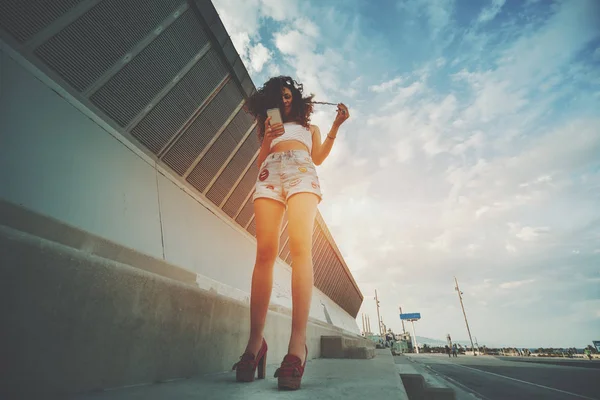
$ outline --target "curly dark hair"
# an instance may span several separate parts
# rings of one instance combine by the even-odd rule
[[[262,142],[264,135],[264,124],[267,117],[266,111],[271,108],[279,108],[281,112],[284,122],[295,122],[309,129],[310,119],[313,109],[312,99],[315,95],[311,94],[307,97],[303,97],[303,86],[288,76],[278,76],[270,79],[260,88],[248,98],[245,104],[244,109],[249,113],[254,116],[257,121],[258,140]],[[285,116],[283,111],[282,91],[285,86],[292,92],[292,106],[289,118]]]

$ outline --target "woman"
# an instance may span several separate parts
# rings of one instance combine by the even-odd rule
[[[306,345],[306,330],[310,307],[313,283],[312,246],[312,232],[318,204],[322,197],[315,167],[323,162],[330,152],[341,124],[350,117],[346,105],[339,104],[336,117],[331,129],[323,142],[318,126],[310,125],[310,117],[313,111],[312,96],[302,98],[303,86],[285,75],[271,79],[248,99],[245,109],[257,119],[259,138],[262,142],[257,161],[259,171],[253,199],[256,224],[257,254],[252,279],[250,315],[251,319],[251,331],[246,349],[239,362],[234,365],[237,381],[253,381],[258,367],[258,378],[265,378],[267,344],[262,337],[272,288],[273,267],[278,253],[281,222],[287,206],[290,253],[292,257],[292,330],[287,354],[275,374],[280,389],[299,389],[308,353]],[[267,109],[279,108],[284,123],[270,124],[271,118],[267,118]]]

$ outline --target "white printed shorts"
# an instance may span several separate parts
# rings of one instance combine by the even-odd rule
[[[299,193],[313,193],[317,195],[320,203],[322,199],[322,195],[316,169],[308,152],[304,150],[291,150],[283,152],[270,153],[260,167],[255,187],[255,192],[253,196],[253,201],[259,198],[268,198],[276,200],[287,206],[287,200],[293,195]]]

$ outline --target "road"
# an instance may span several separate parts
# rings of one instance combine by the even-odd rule
[[[410,354],[409,358],[426,370],[431,370],[453,384],[467,391],[484,400],[525,399],[569,400],[578,399],[600,399],[600,369],[581,363],[600,363],[600,361],[570,361],[568,365],[556,365],[546,362],[516,361],[509,358],[503,358],[490,356],[460,356],[456,358],[449,358],[445,355],[420,355]]]

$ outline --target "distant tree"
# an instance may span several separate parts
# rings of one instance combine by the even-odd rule
[[[593,354],[598,354],[598,352],[594,346],[590,345],[589,345],[585,348],[589,350],[591,350],[589,351]]]
[[[423,344],[422,348],[422,352],[425,353],[430,353],[431,351],[431,349],[429,345],[425,344]]]

